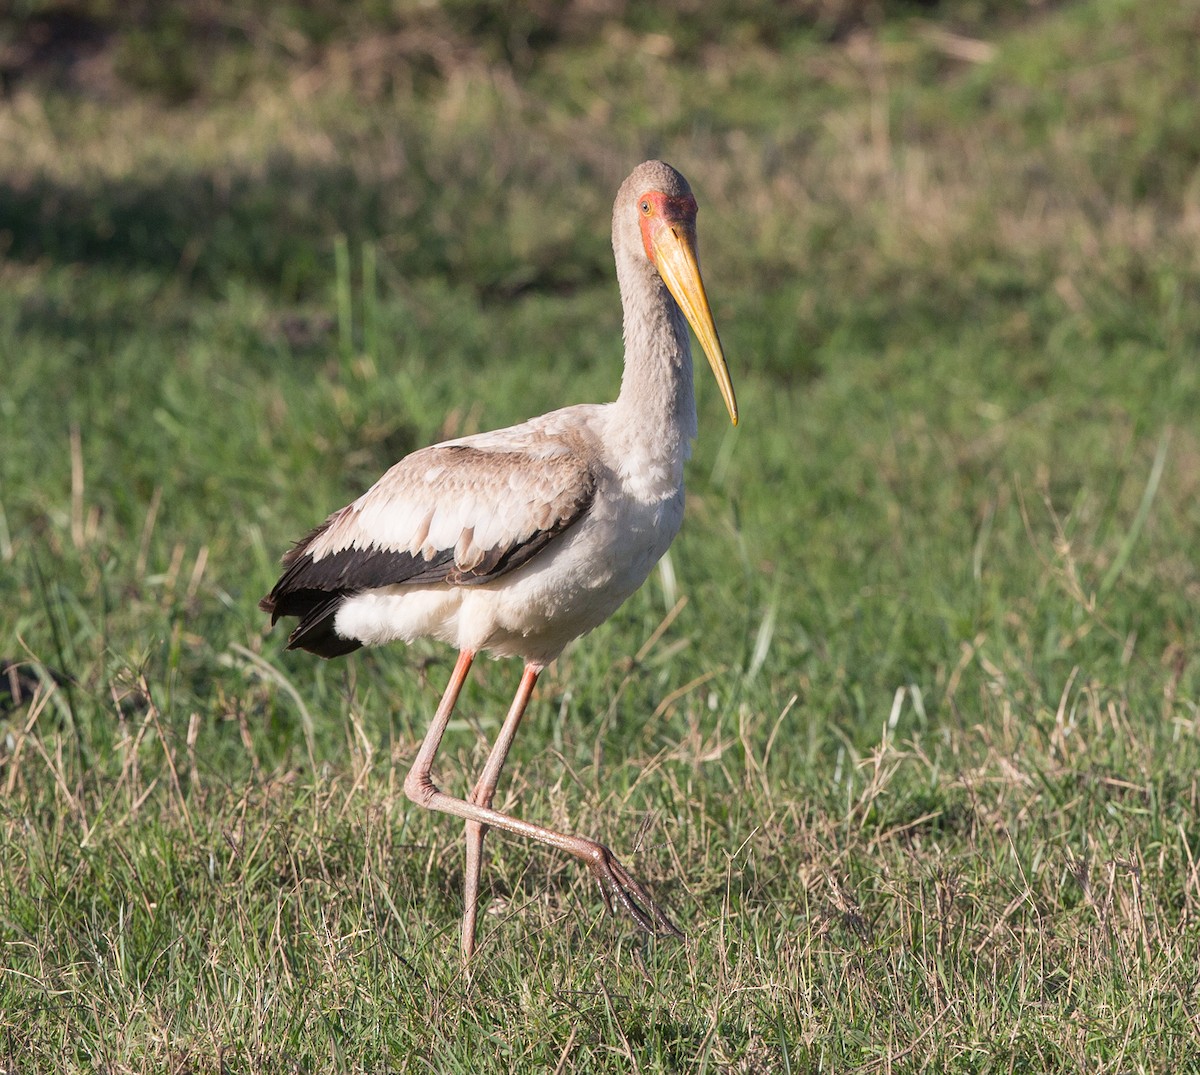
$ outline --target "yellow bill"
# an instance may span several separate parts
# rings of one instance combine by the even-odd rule
[[[710,364],[733,424],[738,424],[738,410],[733,386],[704,287],[697,258],[694,229],[678,224],[656,228],[652,240],[658,271],[690,324]]]

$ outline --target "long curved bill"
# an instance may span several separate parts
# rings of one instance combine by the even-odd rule
[[[698,263],[694,229],[678,223],[657,229],[651,240],[659,273],[689,322],[710,364],[733,424],[738,424],[738,410],[733,386],[704,287]]]

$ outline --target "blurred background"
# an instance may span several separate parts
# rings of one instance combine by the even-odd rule
[[[804,667],[833,693],[852,736],[899,683],[949,674],[980,631],[1073,665],[1057,647],[1079,610],[1019,608],[1017,619],[1047,626],[1045,643],[1007,639],[1006,615],[1047,588],[1043,566],[1090,573],[1079,594],[1124,580],[1152,612],[1157,652],[1183,645],[1196,595],[1198,232],[1200,228],[1199,6],[1190,3],[1022,2],[563,3],[54,3],[19,0],[0,20],[0,224],[4,453],[0,529],[11,630],[43,657],[49,593],[30,589],[31,555],[50,584],[134,618],[108,644],[124,655],[150,645],[144,630],[185,631],[202,665],[232,640],[258,647],[257,597],[284,542],[360,491],[402,453],[439,437],[506,424],[560,404],[614,396],[621,348],[607,227],[614,188],[638,160],[661,155],[690,176],[699,196],[706,272],[747,415],[736,436],[715,420],[712,386],[700,383],[703,433],[691,482],[706,538],[683,550],[715,622],[739,621],[742,664],[769,620],[760,669]],[[1177,511],[1152,516],[1160,552],[1131,561],[1134,519],[1153,472]],[[738,593],[716,576],[738,562]],[[1110,628],[1125,639],[1132,610]]]
[[[407,818],[398,783],[450,665],[433,645],[328,663],[286,652],[255,607],[288,544],[417,446],[617,393],[622,342],[608,226],[616,186],[645,157],[670,160],[694,186],[706,280],[743,411],[736,431],[704,375],[684,534],[641,594],[547,674],[513,759],[527,815],[554,817],[565,763],[570,817],[627,848],[642,817],[655,817],[695,886],[672,889],[652,850],[640,866],[693,921],[724,899],[773,959],[784,934],[834,948],[804,965],[833,999],[858,989],[948,1071],[950,1021],[926,1026],[901,1000],[936,976],[909,931],[930,874],[966,876],[962,960],[1026,987],[1031,959],[1098,967],[1080,936],[1089,892],[1063,856],[1160,865],[1125,925],[1186,967],[1195,956],[1169,946],[1196,906],[1200,557],[1200,4],[1192,0],[810,0],[729,2],[298,0],[11,0],[0,17],[0,740],[13,846],[48,846],[41,866],[12,852],[0,891],[28,944],[27,977],[81,974],[106,999],[68,1025],[112,1064],[156,1063],[151,1011],[219,994],[190,948],[166,982],[158,956],[211,908],[218,937],[274,912],[278,878],[235,915],[192,875],[249,883],[226,849],[256,788],[264,846],[300,841],[362,882],[338,914],[394,901],[407,925],[396,950],[429,954],[456,918],[457,835],[436,821],[404,821],[423,854],[394,856],[371,811]],[[677,1062],[695,1069],[703,1042],[743,1070],[783,1070],[775,1041],[833,1034],[861,1062],[894,1054],[871,1022],[749,1006],[742,1031],[681,1018]],[[173,878],[137,942],[144,992],[87,976],[135,877]],[[456,782],[473,770],[513,687],[513,668],[482,665],[443,764]],[[1164,1063],[1171,1039],[1122,978],[1104,1025]],[[856,953],[859,905],[888,964],[851,970],[822,930],[841,922]],[[749,980],[703,954],[689,972],[728,1003]],[[214,1043],[250,1031],[224,1008],[207,1030],[178,1013],[171,1034]],[[497,891],[523,893],[530,852],[504,844]],[[301,888],[290,907],[315,967],[328,955]],[[593,897],[570,868],[535,852],[533,869]],[[277,958],[227,944],[247,983]],[[1073,994],[1047,989],[1044,1034],[1051,1038]],[[1048,913],[1075,948],[1013,926]],[[511,946],[525,934],[526,905],[498,926]],[[1015,1062],[1052,1070],[998,1030]],[[50,1005],[30,1040],[62,1030]],[[311,1027],[276,1031],[302,1053]],[[417,1016],[407,1031],[443,1059]],[[120,1049],[104,1028],[141,1027]]]

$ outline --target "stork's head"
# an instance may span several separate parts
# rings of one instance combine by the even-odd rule
[[[685,178],[671,166],[653,159],[638,166],[620,187],[614,208],[614,246],[617,257],[645,257],[648,270],[657,273],[689,322],[710,364],[733,423],[737,425],[738,413],[733,387],[700,272],[696,239],[697,203]]]

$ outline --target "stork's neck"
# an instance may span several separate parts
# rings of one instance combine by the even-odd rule
[[[677,490],[682,481],[682,468],[698,430],[687,321],[656,272],[618,265],[618,276],[624,312],[625,363],[620,394],[614,406],[611,442],[618,451],[618,466],[627,475],[642,473],[664,492]]]

